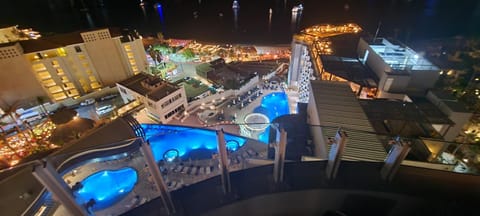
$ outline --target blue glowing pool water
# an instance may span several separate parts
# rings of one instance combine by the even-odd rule
[[[253,112],[256,113],[261,113],[267,116],[271,122],[276,118],[283,115],[289,114],[289,108],[288,99],[287,95],[283,92],[277,92],[266,95],[262,98],[261,105],[255,108]],[[265,143],[268,143],[268,139],[270,127],[268,127],[263,133],[259,135],[259,140]]]
[[[217,141],[216,132],[212,130],[208,130],[197,128],[179,126],[169,125],[147,124],[141,124],[146,134],[146,137],[150,142],[155,159],[159,161],[164,159],[164,155],[168,156],[170,154],[169,150],[176,149],[178,152],[179,157],[187,156],[192,150],[205,150],[208,152],[217,152]],[[227,149],[234,151],[245,144],[246,139],[241,137],[225,134],[225,138]]]
[[[91,199],[95,199],[95,204],[93,205],[92,210],[100,210],[109,207],[123,198],[133,189],[137,181],[137,172],[132,168],[127,167],[117,170],[105,170],[91,175],[81,181],[82,185],[80,189],[74,192],[77,200],[80,204],[85,204]]]

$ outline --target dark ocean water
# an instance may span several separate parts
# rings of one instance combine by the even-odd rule
[[[0,26],[17,25],[21,27],[31,27],[43,34],[65,32],[108,26],[137,29],[143,34],[154,34],[162,31],[166,37],[186,38],[207,41],[218,41],[248,43],[289,43],[294,32],[314,24],[352,22],[357,23],[373,34],[381,21],[380,36],[395,37],[403,42],[459,35],[480,35],[480,4],[478,0],[333,0],[239,0],[240,9],[232,10],[232,0],[144,0],[144,6],[139,5],[140,0],[2,0],[2,6],[0,10]],[[303,11],[292,18],[292,6],[303,4]]]

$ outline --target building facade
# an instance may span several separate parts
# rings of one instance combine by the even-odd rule
[[[188,106],[185,90],[183,86],[178,86],[156,77],[142,73],[117,83],[117,87],[124,102],[128,103],[135,100],[142,102],[144,104],[149,115],[162,123],[166,123],[173,119],[177,115],[185,111]]]
[[[121,32],[110,29],[101,29],[96,31],[77,32],[42,38],[38,40],[30,40],[13,43],[3,44],[0,50],[0,77],[5,78],[0,80],[0,89],[3,93],[2,97],[10,104],[15,100],[27,100],[33,97],[46,96],[56,103],[68,99],[74,99],[107,86],[114,86],[116,82],[126,79],[146,69],[148,65],[141,37],[127,32]],[[15,79],[15,85],[11,85],[10,80]]]
[[[380,38],[372,42],[368,42],[361,37],[358,46],[357,51],[360,61],[371,69],[379,77],[378,92],[380,98],[382,93],[411,93],[420,92],[424,94],[427,90],[432,88],[440,75],[440,69],[431,63],[422,56],[407,46],[400,44],[395,44],[385,39]]]

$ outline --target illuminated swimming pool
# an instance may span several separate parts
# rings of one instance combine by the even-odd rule
[[[80,182],[81,184],[78,190],[74,190],[75,197],[80,204],[84,204],[88,202],[92,199],[95,200],[95,204],[93,205],[92,210],[100,210],[109,207],[123,198],[133,189],[138,179],[137,173],[135,169],[128,167],[117,170],[107,170],[95,173],[89,176]]]
[[[263,114],[267,116],[271,122],[276,118],[283,115],[289,114],[289,108],[288,99],[287,95],[283,92],[274,92],[276,93],[271,93],[267,95],[262,98],[261,105],[257,107],[252,111],[255,113],[259,113]],[[269,131],[270,127],[267,127],[263,133],[259,135],[259,140],[265,143],[269,143],[268,142]]]
[[[154,156],[157,161],[163,160],[164,156],[175,155],[170,150],[175,149],[178,153],[178,157],[184,157],[194,150],[204,151],[208,153],[217,152],[217,140],[216,131],[197,128],[178,126],[170,125],[148,124],[141,124],[146,134],[146,137],[150,142]],[[234,151],[245,144],[246,139],[241,137],[225,134],[225,140],[227,145],[227,149]]]

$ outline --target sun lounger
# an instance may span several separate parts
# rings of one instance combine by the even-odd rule
[[[212,171],[210,166],[206,167],[205,168],[205,172],[207,175],[211,173],[211,171]]]
[[[249,155],[253,157],[253,156],[257,156],[257,153],[251,149],[248,149],[247,152]]]
[[[181,171],[184,167],[182,165],[178,165],[174,170],[175,173],[177,173]]]
[[[197,167],[195,166],[193,167],[192,168],[190,172],[190,175],[196,175],[197,173]]]
[[[190,169],[191,168],[187,166],[183,168],[181,172],[182,174],[186,174],[189,173]]]

